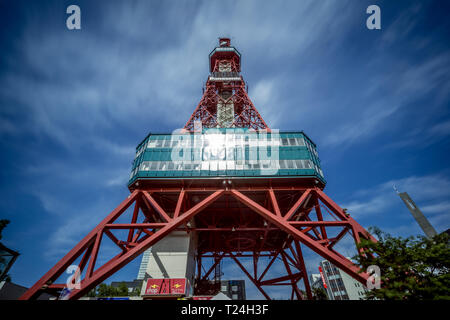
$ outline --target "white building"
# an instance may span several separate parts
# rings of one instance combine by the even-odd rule
[[[144,280],[143,282],[141,294],[144,294],[147,284],[147,278],[161,279],[164,278],[186,278],[191,288],[194,280],[196,245],[196,237],[194,232],[188,233],[184,231],[174,231],[159,241],[151,248],[144,252],[139,270],[137,279]]]
[[[327,260],[322,260],[319,265],[319,270],[320,274],[311,274],[311,282],[313,287],[322,286],[325,290],[330,301],[331,300],[363,300],[367,291],[366,287],[335,266]]]

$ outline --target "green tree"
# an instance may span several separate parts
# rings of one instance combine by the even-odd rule
[[[377,265],[380,269],[381,288],[371,290],[366,293],[366,299],[401,300],[429,300],[434,299],[439,300],[443,299],[450,300],[450,260],[449,237],[446,233],[438,235],[431,239],[422,236],[405,238],[392,236],[376,228],[370,228],[371,233],[377,237],[378,241],[362,240],[357,248],[364,249],[365,255],[358,255],[353,258],[364,272],[370,265]]]
[[[130,292],[130,296],[140,296],[141,288],[139,287],[135,287],[131,293]]]
[[[116,296],[128,296],[128,288],[124,282],[122,282],[120,283],[118,288],[114,288],[117,290],[116,294],[118,295]]]
[[[114,288],[109,285],[102,283],[97,288],[97,296],[100,297],[105,297],[114,296],[115,292]]]
[[[315,287],[317,288],[312,288],[313,298],[316,300],[328,300],[328,298],[324,288],[323,288]]]
[[[118,287],[114,287],[103,283],[98,286],[94,291],[93,296],[102,297],[122,297],[127,296],[129,295],[128,291],[128,287],[127,287],[125,282],[121,282]],[[90,296],[89,294],[93,294],[91,292],[87,295]]]
[[[90,290],[87,294],[86,296],[89,297],[95,297],[97,296],[96,289],[95,287],[94,289]]]

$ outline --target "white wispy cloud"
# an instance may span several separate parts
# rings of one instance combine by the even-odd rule
[[[341,207],[347,208],[353,217],[358,220],[370,218],[370,221],[379,223],[392,229],[392,226],[388,226],[389,216],[395,215],[395,219],[400,219],[406,221],[410,221],[412,217],[400,198],[394,191],[393,186],[395,186],[402,192],[407,192],[421,209],[428,217],[430,221],[439,222],[435,224],[435,228],[442,231],[448,228],[450,224],[450,205],[448,201],[450,197],[450,181],[446,175],[439,174],[424,176],[413,176],[405,178],[391,180],[368,189],[360,190],[354,193],[348,202],[344,202]],[[401,222],[395,229],[402,228]]]

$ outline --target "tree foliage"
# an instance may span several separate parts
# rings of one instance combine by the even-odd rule
[[[312,291],[314,300],[328,300],[328,298],[326,292],[324,288],[316,287],[311,289],[313,290]]]
[[[371,233],[378,237],[378,242],[367,240],[362,240],[358,247],[364,249],[365,255],[355,255],[354,259],[362,270],[366,270],[370,265],[377,265],[380,269],[381,288],[370,290],[366,295],[366,299],[401,300],[439,300],[443,299],[450,300],[450,261],[449,236],[445,233],[436,235],[432,240],[422,236],[405,238],[399,237],[394,237],[376,228],[371,228]]]
[[[110,285],[108,285],[104,283],[100,284],[99,286],[92,290],[86,295],[89,297],[121,297],[137,295],[138,290],[135,289],[132,293],[128,293],[128,288],[125,283],[126,282],[121,282],[118,287],[114,287]]]

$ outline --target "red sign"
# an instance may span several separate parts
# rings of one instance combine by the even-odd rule
[[[322,269],[319,265],[319,270],[323,283],[324,288],[326,289],[327,287],[326,282],[323,275]]]
[[[193,296],[192,299],[195,300],[210,300],[214,297],[212,296]]]
[[[145,295],[182,295],[186,294],[186,278],[177,279],[165,278],[163,279],[148,279],[146,288]]]

